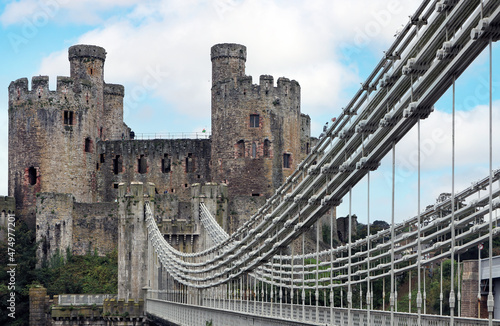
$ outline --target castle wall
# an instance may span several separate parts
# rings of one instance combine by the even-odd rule
[[[36,240],[42,242],[37,251],[39,262],[50,259],[58,250],[64,257],[68,248],[74,255],[83,255],[96,250],[99,255],[104,255],[116,249],[118,241],[118,203],[114,202],[108,203],[77,203],[71,194],[51,193],[38,193],[37,197],[36,212]]]
[[[112,201],[117,197],[117,185],[122,182],[129,183],[133,181],[155,183],[157,194],[170,193],[175,194],[180,202],[187,202],[191,201],[190,190],[190,184],[201,182],[208,182],[210,178],[210,140],[188,139],[158,140],[137,140],[100,142],[98,146],[98,155],[103,157],[104,162],[100,163],[98,174],[98,186],[99,198],[103,201]]]
[[[117,248],[118,238],[118,202],[104,203],[80,203],[74,202],[73,218],[72,249],[74,255],[82,255],[96,251],[98,255],[102,256],[113,251]]]
[[[234,196],[230,198],[229,203],[228,209],[229,211],[227,220],[223,227],[230,234],[237,230],[241,226],[253,215],[257,212],[257,210],[265,204],[266,200],[265,196]]]
[[[103,115],[101,119],[103,130],[100,139],[105,140],[129,139],[129,131],[124,128],[123,123],[123,106],[124,88],[122,85],[112,84],[104,84],[104,106]]]
[[[155,195],[155,200],[154,204],[155,208],[155,215],[158,227],[164,235],[166,240],[177,249],[186,252],[193,252],[193,245],[196,237],[199,233],[199,225],[194,221],[192,208],[191,207],[191,201],[181,201],[177,195],[172,193]]]
[[[36,241],[40,243],[37,252],[38,264],[48,260],[57,252],[64,256],[67,249],[71,251],[73,243],[72,235],[73,231],[73,208],[74,198],[71,194],[53,193],[42,192],[36,195]]]
[[[301,121],[300,138],[300,142],[301,160],[302,160],[309,154],[312,147],[310,134],[311,136],[311,121],[309,115],[303,114],[300,115]]]

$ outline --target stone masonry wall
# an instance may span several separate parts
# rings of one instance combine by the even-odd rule
[[[470,261],[464,261],[463,264],[462,285],[461,312],[461,317],[465,317],[478,318],[478,276],[478,260],[472,260]]]
[[[118,184],[122,182],[129,183],[135,181],[146,183],[150,182],[155,183],[157,194],[170,193],[175,194],[180,201],[190,201],[190,185],[199,182],[208,182],[210,178],[210,140],[189,139],[161,140],[133,140],[100,142],[98,146],[98,152],[100,159],[98,177],[99,198],[103,201],[111,201],[116,198]]]
[[[74,202],[73,219],[72,250],[74,255],[82,255],[96,251],[98,255],[102,256],[113,251],[117,248],[118,240],[118,203],[114,202],[110,203],[78,203]]]
[[[263,196],[232,196],[229,201],[227,222],[222,227],[230,234],[237,230],[240,227],[253,215],[257,212],[258,208],[262,207],[266,203],[266,198]]]
[[[74,201],[74,197],[70,194],[48,193],[39,193],[37,197],[36,234],[37,241],[42,241],[36,254],[40,262],[49,259],[58,251],[64,256],[68,248],[74,255],[83,255],[96,249],[99,255],[104,255],[117,248],[118,238],[118,203],[79,203]]]
[[[73,208],[74,198],[71,194],[49,193],[38,193],[36,199],[36,239],[40,244],[37,250],[38,265],[51,258],[58,250],[60,254],[65,255],[67,249],[72,251],[73,215]]]

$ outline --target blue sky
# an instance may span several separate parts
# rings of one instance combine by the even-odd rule
[[[26,0],[10,1],[0,0],[0,52],[1,58],[0,91],[0,194],[7,195],[7,89],[10,82],[19,78],[48,74],[52,90],[57,76],[69,76],[68,47],[75,44],[94,44],[106,48],[105,82],[125,85],[125,122],[137,133],[164,132],[198,132],[205,128],[210,130],[210,97],[211,75],[210,46],[219,43],[239,43],[247,46],[246,72],[256,84],[260,75],[266,74],[298,80],[302,90],[302,112],[310,115],[312,120],[312,136],[318,136],[325,122],[338,115],[394,39],[394,35],[419,5],[420,0],[313,0],[309,1],[289,0],[174,0],[170,1],[94,0]],[[457,82],[457,104],[461,111],[460,144],[457,157],[460,180],[456,188],[469,186],[470,182],[486,175],[484,139],[477,137],[486,127],[484,85],[487,80],[487,57],[484,53]],[[449,191],[451,182],[449,129],[443,126],[450,120],[451,96],[447,94],[436,104],[436,110],[422,125],[422,133],[430,146],[423,162],[423,191],[422,206],[433,203],[439,192]],[[397,197],[403,204],[396,208],[399,220],[416,214],[416,172],[413,162],[416,136],[410,136],[398,145]],[[385,162],[378,172],[373,173],[372,219],[388,219],[390,199],[388,176],[391,167]],[[355,188],[358,216],[362,216],[365,187],[364,182]],[[152,75],[157,77],[158,82],[153,88],[142,81]],[[339,207],[339,215],[346,215],[346,204]],[[494,51],[495,60],[500,58],[496,45]],[[495,159],[497,168],[500,156],[496,150]]]

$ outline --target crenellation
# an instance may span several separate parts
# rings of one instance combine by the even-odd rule
[[[17,105],[22,101],[29,97],[30,92],[29,87],[29,83],[27,78],[21,78],[11,82],[8,89],[9,97],[9,108],[11,109],[16,105]]]
[[[242,76],[237,78],[238,83],[238,87],[244,90],[246,87],[248,91],[250,89],[251,89],[253,85],[252,82],[252,76]]]
[[[8,214],[14,214],[15,212],[15,199],[14,197],[4,196],[0,196],[0,212],[4,212]]]
[[[32,97],[40,99],[44,99],[48,98],[49,92],[49,77],[47,76],[33,76],[32,79],[32,87],[31,94],[32,92]]]
[[[57,105],[61,105],[65,103],[74,109],[82,109],[90,104],[90,100],[95,92],[92,83],[87,80],[75,80],[71,77],[57,76],[57,81],[56,90],[50,90],[49,85],[50,80],[48,76],[32,76],[31,89],[29,87],[28,78],[22,78],[10,83],[9,88],[9,101],[11,109],[22,108],[29,108],[35,103],[42,104],[32,108],[39,109],[44,109],[57,108]],[[113,85],[111,94],[122,95],[124,90],[120,90],[120,85]]]
[[[270,91],[274,89],[274,77],[270,75],[261,75],[259,78],[259,85],[262,90],[266,91]]]

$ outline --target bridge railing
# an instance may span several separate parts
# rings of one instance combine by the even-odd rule
[[[146,303],[146,313],[152,315],[161,320],[167,320],[181,324],[196,325],[201,325],[208,321],[212,320],[214,325],[249,325],[246,321],[250,316],[254,319],[261,319],[266,321],[266,325],[348,325],[351,318],[350,325],[355,326],[373,325],[382,326],[391,326],[391,315],[390,311],[371,310],[369,315],[367,310],[335,307],[283,304],[249,300],[203,300],[198,307],[191,304],[173,302],[163,299],[176,294],[172,293],[149,293]],[[450,316],[430,315],[421,315],[421,326],[450,326]],[[418,313],[402,313],[394,312],[394,325],[403,325],[407,326],[418,325]],[[488,319],[454,317],[454,326],[488,326]],[[493,320],[493,326],[500,326],[500,320]]]
[[[62,306],[91,305],[103,305],[104,300],[112,298],[116,296],[115,294],[62,294],[58,296],[58,304]]]
[[[143,140],[166,139],[208,139],[211,137],[211,133],[206,131],[207,132],[174,132],[152,133],[133,133],[133,140]],[[120,134],[116,134],[111,136],[109,140],[121,140],[126,139],[125,135]],[[132,137],[132,135],[129,136]]]

